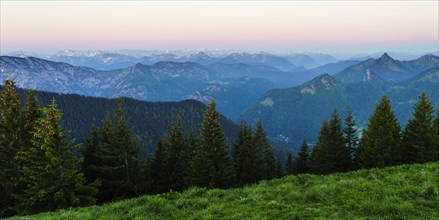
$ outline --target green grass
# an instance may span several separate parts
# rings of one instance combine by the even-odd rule
[[[263,181],[259,184],[241,188],[228,190],[193,188],[181,193],[172,192],[153,196],[146,196],[112,203],[100,206],[72,209],[23,217],[16,217],[12,219],[311,219],[325,219],[330,218],[341,219],[439,219],[439,162],[420,165],[406,165],[381,169],[362,170],[346,173],[333,174],[325,176],[311,175],[288,176],[283,178],[270,181]]]

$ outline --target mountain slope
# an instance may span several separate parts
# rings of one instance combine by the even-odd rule
[[[376,59],[370,59],[349,67],[335,74],[334,76],[339,79],[346,84],[352,84],[357,83],[361,81],[365,73],[369,70],[375,73],[387,82],[394,83],[400,82],[408,79],[413,77],[422,72],[433,67],[439,67],[439,57],[431,55],[426,55],[422,57],[415,60],[407,61],[399,61],[392,58],[385,52],[380,58]]]
[[[193,188],[181,193],[172,192],[159,195],[141,197],[98,206],[57,211],[52,213],[44,213],[32,216],[15,217],[11,219],[123,219],[127,218],[138,219],[326,219],[330,218],[343,219],[436,219],[439,213],[437,174],[439,170],[439,162],[425,164],[407,165],[378,169],[362,170],[346,173],[338,173],[325,176],[315,175],[307,175],[289,176],[242,188],[225,190],[214,189],[210,190]]]
[[[219,62],[226,63],[242,63],[251,65],[256,64],[260,64],[268,66],[276,67],[280,70],[286,71],[295,68],[297,68],[297,66],[291,63],[291,62],[284,58],[266,53],[251,54],[247,53],[233,53],[228,56],[220,60]]]
[[[124,98],[125,115],[130,125],[134,127],[134,132],[141,140],[142,146],[145,151],[149,153],[154,151],[158,139],[165,136],[167,131],[176,119],[177,115],[181,116],[183,125],[188,132],[191,125],[197,134],[200,128],[205,109],[205,105],[198,101],[192,100],[188,100],[177,102],[148,102],[136,100],[129,98]],[[82,142],[91,135],[91,129],[92,125],[100,126],[107,113],[111,114],[113,110],[117,108],[116,100],[112,99],[89,97],[78,95],[53,93],[37,91],[36,94],[39,102],[46,105],[54,98],[57,102],[58,106],[63,112],[61,123],[64,128],[71,131],[71,136]],[[238,130],[238,126],[224,116],[220,116],[220,122],[224,129],[228,140],[232,143]],[[25,90],[18,90],[22,95]]]
[[[205,103],[212,100],[216,100],[219,112],[227,112],[227,116],[233,120],[237,119],[242,112],[249,107],[261,96],[270,89],[275,87],[271,81],[261,78],[242,77],[237,79],[227,79],[220,81],[210,81],[203,89],[195,90],[192,94],[185,97],[187,99],[194,99]]]
[[[346,108],[347,99],[344,86],[341,82],[328,74],[324,74],[315,78],[309,82],[302,85],[302,86],[284,89],[271,90],[259,99],[257,103],[247,110],[242,116],[243,119],[254,125],[260,119],[266,128],[271,138],[286,143],[300,143],[305,137],[309,140],[314,140],[314,132],[318,130],[321,122],[329,117],[333,108],[342,109]]]
[[[411,114],[413,106],[420,94],[425,91],[437,109],[439,106],[439,73],[438,68],[432,68],[411,79],[397,84],[388,84],[381,78],[372,71],[368,71],[363,75],[362,79],[359,83],[346,85],[342,83],[334,77],[324,74],[301,86],[284,89],[272,90],[268,92],[263,96],[240,117],[245,120],[253,123],[260,118],[267,129],[269,136],[287,143],[293,144],[293,148],[297,148],[300,144],[302,139],[305,138],[311,143],[315,143],[322,121],[329,119],[333,108],[335,107],[344,119],[348,106],[351,106],[356,121],[359,128],[363,128],[367,126],[368,119],[381,96],[385,94],[389,97],[399,122],[404,126]],[[325,85],[324,81],[330,82]]]
[[[319,75],[324,73],[333,74],[337,73],[344,69],[353,65],[355,65],[361,62],[360,60],[345,60],[337,62],[325,64],[312,69],[310,71],[317,73]]]

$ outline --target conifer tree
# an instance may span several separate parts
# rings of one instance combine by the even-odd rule
[[[166,151],[167,153],[166,145],[163,139],[159,139],[157,143],[157,146],[156,151],[152,160],[150,168],[150,173],[152,184],[151,189],[153,193],[161,193],[165,192],[169,190],[169,186],[167,184],[166,170],[168,166],[166,158]]]
[[[16,91],[16,87],[14,82],[6,79],[3,91],[0,94],[0,181],[0,217],[13,214],[11,208],[14,204],[13,193],[15,193],[19,186],[19,159],[18,154],[22,149],[23,146],[21,136],[23,130],[21,114],[20,99]]]
[[[86,179],[88,183],[93,182],[98,179],[97,178],[97,173],[95,169],[93,168],[97,163],[98,162],[96,156],[97,149],[102,139],[101,134],[104,134],[104,132],[101,132],[100,128],[97,127],[93,125],[91,129],[92,134],[91,137],[84,142],[84,148],[80,149],[81,153],[83,157],[82,168],[82,170]],[[109,120],[108,114],[106,118],[107,119]]]
[[[84,206],[94,204],[95,200],[94,196],[97,192],[98,181],[92,184],[86,185],[84,176],[77,169],[82,160],[75,155],[80,145],[72,146],[74,140],[69,138],[59,123],[61,117],[61,113],[57,108],[56,102],[53,99],[48,108],[43,109],[44,117],[37,120],[33,133],[32,142],[33,146],[24,150],[22,156],[24,162],[23,175],[21,179],[26,185],[25,189],[22,193],[18,194],[18,204],[15,208],[21,214],[28,214],[43,211],[52,211],[56,209],[65,208],[75,206]]]
[[[433,127],[434,115],[434,111],[433,104],[429,101],[427,96],[424,91],[419,98],[418,103],[414,107],[413,114],[413,118],[409,120],[402,134],[401,153],[401,163],[422,163],[432,161],[435,154],[435,148],[433,140],[434,138]]]
[[[284,174],[284,173],[282,169],[282,165],[280,161],[280,160],[275,159],[276,163],[275,161],[276,166],[274,178],[279,178],[285,175]]]
[[[290,151],[288,154],[287,160],[285,166],[285,171],[286,175],[290,175],[294,173],[294,162],[293,157]]]
[[[0,202],[0,217],[12,215],[15,212],[11,209],[15,204],[14,195],[24,190],[24,185],[20,180],[20,176],[23,175],[21,169],[24,165],[21,156],[22,151],[32,146],[31,137],[31,133],[36,124],[36,120],[41,116],[41,111],[36,99],[34,90],[30,90],[27,95],[24,107],[20,105],[21,101],[16,89],[14,82],[7,80],[5,83],[4,91],[0,93],[0,175],[0,179],[5,180],[0,182],[0,198],[2,198]]]
[[[178,116],[175,123],[169,130],[167,139],[165,139],[166,148],[166,156],[165,156],[167,163],[166,169],[162,174],[166,175],[165,178],[167,183],[166,184],[170,189],[174,190],[179,191],[183,190],[186,186],[185,181],[188,175],[189,170],[188,167],[190,162],[189,159],[189,148],[184,135],[182,128],[181,122],[181,118],[182,117]]]
[[[329,123],[324,121],[321,129],[319,135],[318,140],[311,154],[311,163],[312,169],[314,173],[322,174],[326,174],[334,172],[343,172],[348,171],[352,169],[352,161],[350,151],[345,144],[343,137],[342,127],[342,123],[340,118],[335,108]]]
[[[350,150],[351,156],[355,155],[355,152],[358,146],[358,132],[356,128],[356,124],[354,119],[352,115],[352,109],[349,107],[347,112],[349,113],[345,119],[345,126],[343,129],[345,145]]]
[[[319,132],[318,139],[310,155],[310,166],[313,173],[320,174],[327,174],[331,172],[330,167],[330,163],[328,155],[330,154],[328,145],[329,141],[329,125],[327,121],[323,121],[322,126]]]
[[[91,151],[93,156],[91,164],[88,164],[89,168],[94,172],[102,184],[98,196],[99,201],[102,202],[118,199],[127,198],[137,195],[139,185],[140,153],[140,146],[139,142],[134,136],[133,129],[129,127],[125,118],[122,99],[118,99],[118,108],[114,111],[115,121],[107,117],[102,128],[98,128],[92,135],[96,135],[90,139],[93,144],[86,147],[91,147],[96,149],[85,149],[85,151]]]
[[[439,109],[433,122],[432,133],[433,134],[432,141],[433,145],[432,156],[431,161],[439,161]]]
[[[137,194],[141,195],[148,194],[152,193],[153,192],[152,185],[153,187],[152,171],[151,167],[152,167],[153,160],[154,158],[150,156],[152,155],[147,155],[145,159],[141,161],[141,163],[139,173],[139,182],[136,188]]]
[[[358,148],[356,158],[361,168],[382,167],[397,164],[400,159],[399,151],[400,153],[400,126],[391,107],[389,99],[385,96],[383,96],[380,102],[376,106],[374,112],[370,117],[367,129],[363,131],[361,139]]]
[[[309,158],[308,145],[305,139],[304,140],[298,154],[294,161],[293,166],[293,173],[295,174],[299,174],[308,173],[309,171],[308,164]]]
[[[271,179],[277,177],[279,173],[277,171],[276,173],[277,167],[277,162],[275,157],[273,153],[272,147],[268,140],[266,136],[266,133],[262,126],[262,122],[259,120],[257,124],[256,129],[254,133],[254,142],[256,146],[260,151],[262,155],[262,174],[261,178],[264,179]]]
[[[328,153],[330,164],[330,168],[331,172],[343,172],[348,171],[352,169],[352,160],[350,150],[345,144],[343,136],[342,127],[342,122],[335,108],[334,110],[331,119],[329,123],[329,139],[327,145],[325,145],[329,147],[329,155]]]
[[[244,185],[250,183],[254,183],[260,180],[263,162],[260,150],[255,144],[253,140],[253,134],[250,126],[247,125],[243,122],[241,122],[240,129],[237,136],[237,139],[234,145],[233,152],[233,157],[235,162],[237,181],[239,184]]]
[[[208,103],[208,105],[203,119],[199,143],[195,150],[191,165],[192,169],[192,178],[191,178],[193,185],[212,188],[225,188],[233,186],[235,179],[235,172],[232,159],[230,157],[226,144],[226,139],[222,128],[219,122],[219,114],[216,110],[216,106],[215,102]]]

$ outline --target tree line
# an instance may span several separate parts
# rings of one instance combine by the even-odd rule
[[[274,156],[265,132],[260,122],[254,133],[248,125],[242,125],[238,135],[242,137],[231,147],[227,144],[223,129],[219,122],[219,115],[214,102],[208,104],[202,122],[200,135],[196,135],[193,129],[188,132],[184,131],[182,123],[179,117],[168,131],[167,136],[158,141],[155,154],[146,158],[142,156],[139,138],[134,135],[133,128],[129,126],[124,115],[124,107],[122,99],[118,99],[117,109],[107,115],[101,127],[92,126],[91,137],[86,140],[83,146],[79,145],[60,124],[62,113],[58,108],[55,99],[46,107],[40,106],[33,91],[29,91],[23,101],[17,91],[13,81],[5,81],[4,89],[0,94],[0,159],[1,163],[0,178],[0,216],[7,216],[18,214],[22,215],[77,206],[85,206],[133,197],[139,195],[172,191],[180,191],[192,186],[212,188],[227,188],[245,185],[264,179],[269,179],[281,176],[280,164]]]
[[[364,168],[370,168],[390,166],[403,164],[422,163],[434,161],[439,161],[439,110],[435,118],[433,105],[424,91],[419,97],[417,102],[414,106],[411,120],[410,118],[406,126],[403,131],[392,109],[389,99],[384,95],[375,107],[374,111],[370,117],[367,127],[361,133],[361,138],[355,122],[352,111],[348,108],[348,115],[344,121],[344,127],[342,121],[335,108],[330,120],[323,122],[318,136],[318,140],[310,153],[307,144],[305,140],[296,157],[294,159],[290,153],[286,163],[286,174],[312,173],[319,174],[327,174],[337,172],[344,172]]]

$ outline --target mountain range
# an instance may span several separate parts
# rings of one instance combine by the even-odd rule
[[[1,80],[10,79],[14,80],[19,87],[53,92],[70,93],[92,96],[113,98],[121,96],[150,101],[173,101],[193,98],[206,102],[214,99],[218,101],[218,109],[228,117],[235,118],[262,94],[270,89],[275,88],[279,85],[288,86],[299,84],[296,75],[281,71],[274,67],[261,64],[227,63],[213,63],[205,66],[192,62],[180,62],[166,61],[158,62],[152,65],[146,65],[139,63],[127,68],[111,70],[98,70],[87,67],[74,66],[66,63],[50,61],[32,57],[20,58],[16,57],[2,56],[0,62]],[[238,103],[231,112],[227,110],[231,108],[224,103]],[[229,95],[233,91],[239,91],[240,96]],[[223,88],[218,91],[217,87]]]
[[[152,64],[136,63],[129,67],[109,70],[101,70],[31,57],[22,57],[0,56],[0,78],[2,82],[6,79],[13,79],[19,87],[61,93],[71,93],[89,96],[113,98],[121,96],[148,101],[176,101],[188,99],[195,99],[205,103],[214,100],[218,103],[218,110],[226,116],[236,121],[244,119],[253,123],[260,117],[270,136],[283,142],[294,143],[305,137],[313,141],[320,125],[321,121],[328,118],[332,108],[336,107],[343,114],[347,107],[351,105],[358,120],[359,126],[363,127],[376,102],[382,94],[388,94],[397,105],[397,114],[403,124],[409,116],[411,105],[422,90],[426,90],[435,103],[437,102],[437,72],[439,57],[432,55],[425,55],[414,60],[404,61],[395,60],[386,53],[377,59],[357,60],[346,60],[328,63],[310,70],[298,67],[287,59],[264,53],[257,54],[241,53],[232,53],[221,58],[214,58],[203,52],[199,52],[184,57],[170,53],[137,57],[143,59],[148,56]],[[99,57],[101,53],[91,52],[77,56]],[[295,71],[281,71],[290,68]],[[163,59],[172,61],[158,61]]]

